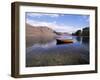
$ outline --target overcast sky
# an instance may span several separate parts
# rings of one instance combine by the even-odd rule
[[[79,29],[81,29],[85,27],[88,27],[89,25],[89,16],[87,15],[82,15],[68,14],[51,14],[41,13],[37,13],[27,12],[26,15],[26,23],[27,23],[34,26],[38,27],[39,26],[46,26],[58,32],[66,32],[70,33],[74,32]]]

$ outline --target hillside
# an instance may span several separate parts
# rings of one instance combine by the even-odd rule
[[[38,37],[42,36],[49,37],[47,36],[51,37],[54,37],[56,35],[53,31],[53,30],[45,26],[37,26],[39,27],[28,25],[30,24],[26,24],[26,36],[29,37],[27,36],[34,37]]]

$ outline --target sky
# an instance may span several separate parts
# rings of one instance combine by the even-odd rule
[[[26,12],[26,23],[31,25],[34,26],[38,27],[41,26],[45,26],[50,28],[58,32],[63,32],[72,33],[76,31],[85,27],[89,27],[89,18],[90,16],[89,15],[85,15],[73,14],[60,14],[46,13],[40,13]]]

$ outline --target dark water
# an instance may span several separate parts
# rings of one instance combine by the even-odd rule
[[[76,65],[85,64],[89,64],[89,37],[85,37],[73,36],[60,36],[60,38],[65,39],[73,39],[74,42],[69,44],[57,44],[56,39],[50,40],[52,41],[46,41],[46,43],[44,39],[43,41],[43,39],[36,43],[34,42],[33,41],[32,46],[29,46],[26,48],[26,67],[42,66],[49,66],[64,65]],[[28,43],[26,44],[28,45]]]

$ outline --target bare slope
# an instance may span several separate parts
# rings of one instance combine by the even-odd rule
[[[30,24],[26,24],[26,36],[29,37],[29,36],[34,37],[42,37],[40,36],[47,37],[55,37],[55,34],[52,29],[49,28],[45,26],[37,26],[39,27],[28,25]]]

